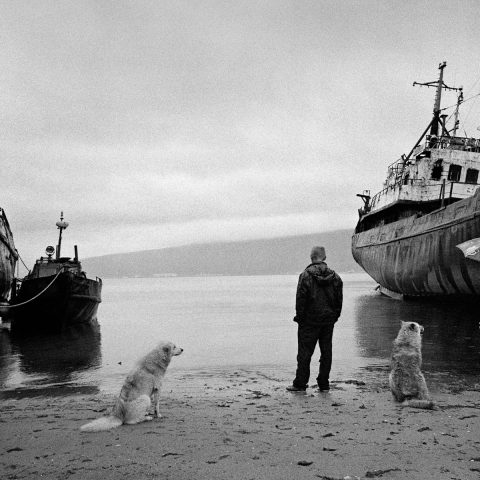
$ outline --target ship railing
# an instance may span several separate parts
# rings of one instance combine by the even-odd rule
[[[405,157],[403,154],[402,157],[399,159],[390,164],[387,168],[387,172],[390,174],[391,173],[400,174],[403,172],[405,165]]]
[[[388,165],[387,169],[390,170],[395,170],[399,168],[403,165],[403,161],[404,161],[403,157],[395,161]]]
[[[479,187],[479,185],[475,183],[459,182],[446,182],[445,179],[442,183],[441,188],[439,194],[439,198],[442,203],[442,207],[445,200],[458,199],[468,198],[468,197],[472,196]]]
[[[380,200],[390,192],[394,192],[398,189],[400,190],[404,183],[401,178],[400,178],[385,187],[380,191],[373,196],[370,202],[370,207],[373,209],[380,201]],[[408,181],[416,182],[418,181],[413,179]],[[420,183],[424,182],[419,180],[418,182]]]
[[[36,261],[37,264],[43,264],[56,263],[59,265],[63,265],[63,267],[68,267],[69,264],[78,263],[71,259],[67,257],[62,258],[59,262],[56,258],[40,256]]]
[[[35,278],[46,277],[53,275],[55,275],[60,272],[70,272],[75,273],[79,271],[78,264],[68,263],[58,263],[53,260],[46,257],[41,257],[37,259],[33,271],[28,273],[27,277],[31,275]],[[42,267],[47,265],[49,268]]]
[[[438,149],[450,149],[475,152],[480,152],[480,139],[475,138],[471,137],[457,137],[443,136],[427,135],[425,144],[423,148]]]
[[[400,180],[386,187],[372,197],[370,201],[370,209],[372,210],[379,205],[384,198],[397,192],[398,198],[401,199],[400,194],[401,190],[409,191],[409,187],[420,187],[428,192],[426,195],[430,200],[439,200],[444,201],[445,199],[458,198],[466,198],[472,195],[479,185],[474,183],[447,181],[445,178],[441,181],[428,182],[422,179],[409,179],[407,180]]]

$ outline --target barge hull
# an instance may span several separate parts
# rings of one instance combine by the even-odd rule
[[[67,327],[80,324],[87,324],[96,322],[98,306],[101,301],[101,281],[94,280],[74,275],[68,272],[62,272],[54,282],[55,275],[28,280],[24,280],[19,294],[12,302],[12,330],[20,331],[59,331]],[[33,298],[45,289],[37,298]],[[27,302],[23,305],[14,306]]]

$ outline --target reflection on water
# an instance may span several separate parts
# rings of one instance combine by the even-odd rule
[[[32,395],[49,395],[64,394],[68,390],[84,393],[97,393],[98,387],[94,385],[86,385],[80,386],[76,384],[76,377],[80,371],[98,368],[101,364],[101,342],[100,327],[96,325],[78,325],[57,334],[29,336],[17,336],[6,330],[0,331],[0,377],[3,386],[11,380],[27,385],[30,390],[27,394]],[[6,394],[0,392],[0,398]]]
[[[16,362],[13,354],[12,347],[8,332],[0,330],[0,386],[4,387],[3,386],[7,384],[11,375],[15,368],[15,364]]]
[[[392,342],[397,335],[400,325],[400,321],[416,321],[425,327],[423,338],[423,359],[425,367],[435,371],[444,371],[474,374],[480,373],[480,354],[479,303],[463,301],[457,304],[452,302],[436,300],[415,300],[399,301],[380,295],[373,294],[360,296],[355,300],[355,325],[357,342],[361,355],[365,357],[388,358],[390,354]]]

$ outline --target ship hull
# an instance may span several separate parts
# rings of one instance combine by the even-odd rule
[[[11,323],[12,331],[20,332],[47,331],[60,331],[68,327],[81,324],[88,324],[96,322],[98,306],[101,301],[101,295],[102,283],[100,279],[95,280],[89,279],[82,275],[76,275],[69,272],[63,272],[56,277],[55,275],[24,280],[17,297],[12,300],[11,317]]]
[[[352,235],[352,254],[357,262],[380,286],[393,292],[408,296],[459,295],[480,296],[480,262],[466,257],[457,245],[480,238],[480,189],[475,195],[420,217],[413,216],[385,225]]]
[[[0,304],[8,301],[13,279],[14,277],[15,267],[18,256],[16,252],[11,231],[6,216],[2,209],[0,209]]]

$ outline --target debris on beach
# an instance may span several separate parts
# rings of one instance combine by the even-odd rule
[[[363,381],[362,381],[355,379],[347,379],[341,381],[335,382],[332,383],[337,383],[352,384],[358,386],[364,386],[367,384]]]
[[[244,397],[247,399],[259,399],[263,397],[270,397],[271,395],[267,393],[262,392],[257,390],[251,390],[247,389],[247,391],[251,393],[251,395]]]
[[[380,468],[379,470],[367,471],[365,475],[366,477],[367,478],[373,478],[378,477],[390,472],[396,471],[400,471],[400,468],[394,467],[396,468],[390,468],[381,470]]]

